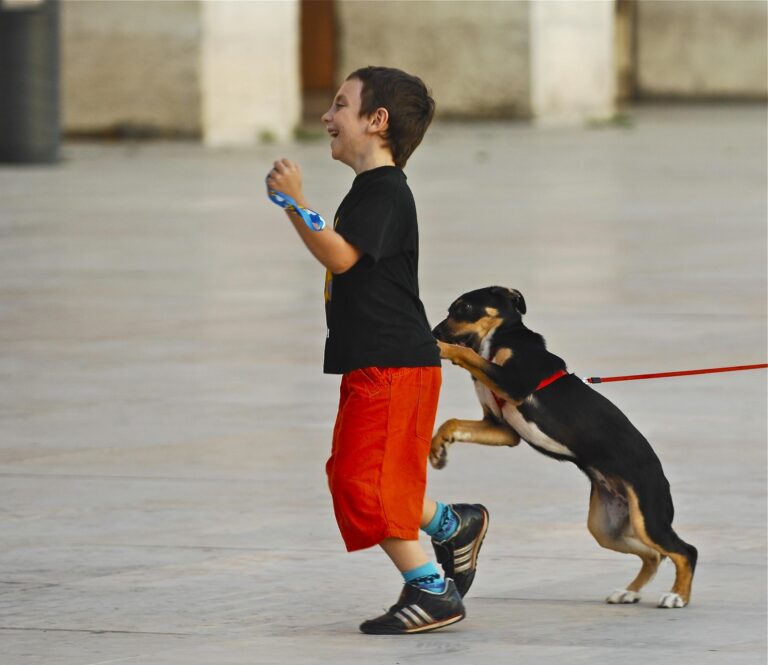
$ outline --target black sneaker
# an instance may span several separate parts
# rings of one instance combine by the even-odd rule
[[[359,626],[362,632],[368,634],[405,634],[426,632],[438,629],[460,621],[465,617],[465,611],[461,598],[452,579],[446,581],[446,587],[442,594],[430,592],[410,584],[405,584],[397,603],[390,608],[388,612],[376,618],[364,622]]]
[[[453,510],[459,521],[459,526],[456,532],[449,538],[444,541],[438,541],[433,538],[432,543],[437,559],[444,571],[446,578],[450,577],[454,580],[457,589],[462,598],[466,595],[474,579],[477,565],[477,557],[488,527],[489,517],[487,509],[479,504],[453,504],[448,507]]]

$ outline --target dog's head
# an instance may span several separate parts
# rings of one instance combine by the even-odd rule
[[[496,286],[492,286],[465,293],[453,302],[449,308],[447,317],[432,330],[437,339],[444,342],[466,346],[478,352],[484,339],[503,324],[521,324],[522,315],[526,313],[526,305],[522,294],[517,290]]]

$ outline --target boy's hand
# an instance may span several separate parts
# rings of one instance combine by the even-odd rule
[[[292,198],[302,207],[306,207],[302,192],[301,171],[299,165],[285,158],[274,162],[274,168],[269,172],[267,183],[270,187]]]

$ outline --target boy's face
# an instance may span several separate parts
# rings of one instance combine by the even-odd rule
[[[331,153],[333,158],[355,168],[361,157],[366,154],[372,141],[380,141],[377,132],[371,132],[369,118],[360,116],[361,98],[363,83],[358,79],[351,79],[344,82],[337,93],[330,108],[321,118],[331,138]]]

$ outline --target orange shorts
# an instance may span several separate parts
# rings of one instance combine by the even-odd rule
[[[332,452],[326,468],[336,519],[347,550],[352,551],[371,547],[390,537],[411,540],[417,539],[421,520],[426,484],[427,461],[435,419],[441,382],[441,367],[417,367],[413,368],[364,368],[343,375],[340,390],[340,403],[333,435]]]

